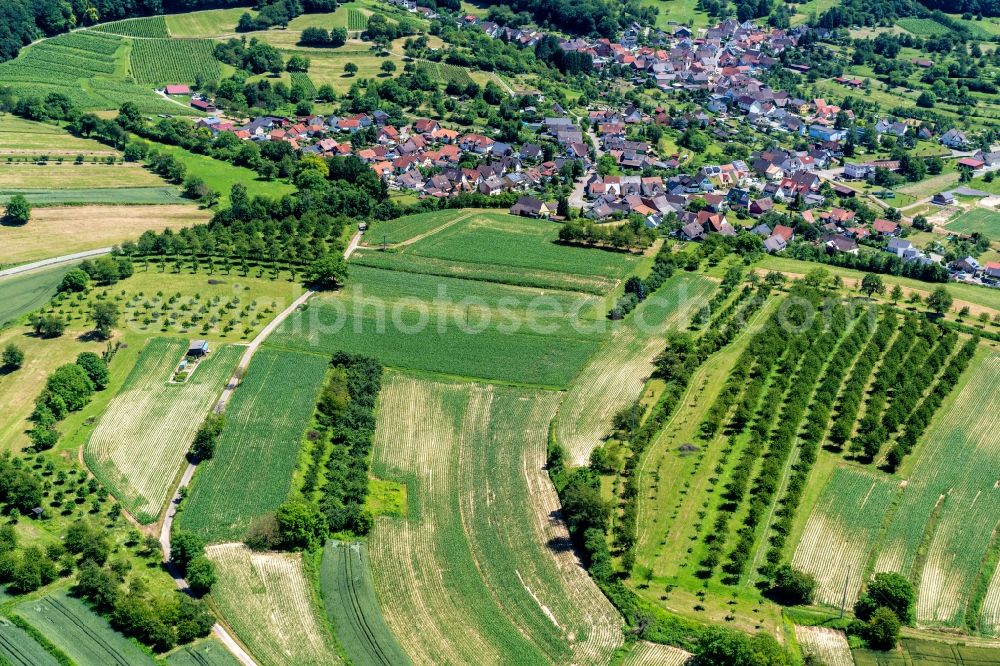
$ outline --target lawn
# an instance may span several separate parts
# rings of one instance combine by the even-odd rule
[[[156,663],[132,641],[112,629],[106,620],[94,613],[81,601],[62,592],[55,592],[46,596],[21,603],[14,611],[35,627],[79,666],[105,666],[109,664],[152,665]]]
[[[113,165],[86,163],[78,165],[69,163],[57,164],[51,162],[43,166],[32,163],[0,163],[0,191],[13,190],[26,193],[37,189],[67,189],[129,187],[162,187],[166,184],[160,177],[136,164],[123,164]]]
[[[0,156],[17,155],[21,156],[28,155],[34,156],[49,155],[75,156],[79,154],[88,155],[118,155],[117,151],[95,140],[76,137],[57,126],[44,123],[25,120],[4,112],[0,117]]]
[[[213,351],[207,359],[198,363],[185,382],[174,382],[174,374],[187,349],[187,341],[182,339],[155,338],[148,343],[122,388],[101,417],[85,447],[84,454],[89,468],[135,518],[145,525],[157,520],[179,468],[199,426],[228,382],[244,349],[238,346],[229,345]]]
[[[265,347],[257,352],[226,409],[226,424],[212,459],[200,465],[179,517],[179,529],[195,532],[209,542],[241,540],[254,520],[276,509],[288,496],[301,442],[312,415],[315,402],[326,372],[329,357],[275,350]]]
[[[605,663],[622,641],[619,616],[579,566],[571,549],[552,546],[568,541],[565,526],[553,515],[559,503],[544,469],[549,424],[559,403],[559,394],[476,384],[439,382],[391,372],[384,378],[374,440],[373,471],[377,476],[406,483],[410,508],[407,519],[378,517],[369,544],[375,589],[388,625],[415,663]]]
[[[983,208],[974,208],[947,223],[946,229],[964,234],[980,233],[995,241],[1000,241],[1000,212]]]
[[[596,297],[562,292],[546,292],[486,282],[411,274],[357,266],[352,268],[349,286],[338,292],[313,299],[306,310],[293,314],[269,339],[268,344],[302,351],[330,353],[339,350],[372,355],[388,366],[445,374],[451,376],[559,388],[567,386],[597,346],[602,332],[609,327],[601,304]]]
[[[132,207],[126,206],[90,206],[39,208],[33,211],[30,222],[22,227],[0,226],[0,264],[28,262],[116,245],[128,240],[137,240],[144,231],[151,230],[159,232],[167,228],[175,230],[211,220],[211,212],[199,209],[194,205]]]
[[[354,663],[384,666],[402,666],[410,662],[385,622],[372,582],[370,563],[366,545],[362,542],[346,543],[330,539],[323,550],[320,572],[320,586],[324,606],[335,631],[339,644]]]
[[[282,666],[289,664],[308,666],[340,663],[336,646],[320,616],[321,610],[313,603],[314,593],[304,570],[301,553],[257,553],[240,544],[223,544],[206,548],[206,555],[215,564],[218,581],[212,589],[212,599],[227,623],[261,666]]]
[[[226,206],[232,186],[237,183],[244,183],[253,195],[262,195],[276,198],[293,192],[295,188],[292,184],[284,181],[264,181],[253,170],[209,157],[193,153],[177,146],[161,144],[153,144],[156,150],[173,156],[186,166],[186,174],[200,176],[208,186],[220,194],[220,206]]]

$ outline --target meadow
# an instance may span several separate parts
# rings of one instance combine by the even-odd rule
[[[331,353],[337,350],[372,355],[388,366],[510,383],[560,388],[567,386],[598,345],[600,331],[607,329],[607,322],[597,317],[600,302],[591,296],[561,292],[545,292],[483,282],[417,275],[352,266],[350,284],[340,292],[315,298],[307,308],[289,317],[269,339],[270,345],[302,351]],[[573,326],[572,313],[579,313],[579,326]]]
[[[962,214],[958,217],[948,222],[946,226],[947,230],[965,234],[980,233],[994,241],[1000,241],[1000,212],[979,208],[974,208]]]
[[[326,612],[334,628],[339,645],[353,663],[381,666],[402,666],[410,662],[386,624],[375,593],[372,581],[370,563],[366,545],[362,542],[346,543],[330,539],[323,550],[319,576],[321,593]]]
[[[311,418],[315,402],[327,369],[328,357],[277,350],[265,347],[256,353],[226,409],[226,424],[212,459],[200,465],[178,519],[178,528],[196,533],[210,543],[241,539],[254,520],[276,509],[288,496],[301,442]]]
[[[604,663],[622,642],[619,617],[581,567],[571,549],[552,545],[569,543],[566,528],[554,515],[559,503],[544,469],[548,428],[558,402],[558,394],[475,384],[438,382],[391,372],[384,377],[374,443],[373,472],[379,477],[407,483],[410,510],[406,519],[378,517],[369,544],[375,589],[388,625],[413,660],[418,663]]]
[[[341,663],[336,648],[319,615],[320,611],[313,602],[313,591],[304,571],[301,553],[257,553],[240,544],[221,544],[206,548],[206,555],[215,564],[218,580],[213,589],[212,598],[222,616],[261,666],[283,666],[288,663],[305,666]]]
[[[169,206],[86,206],[41,208],[34,210],[29,224],[20,227],[0,226],[0,264],[28,262],[116,245],[129,240],[135,241],[146,230],[178,229],[209,221],[212,214],[189,204]]]
[[[245,12],[255,15],[255,11],[246,7],[236,7],[228,9],[217,9],[179,14],[170,14],[165,17],[167,28],[170,36],[176,38],[208,38],[234,33],[237,24],[241,15]]]
[[[656,292],[645,300],[608,336],[569,387],[555,422],[555,439],[566,451],[573,465],[585,465],[590,454],[612,431],[612,420],[616,412],[634,403],[639,397],[653,369],[653,360],[663,349],[665,332],[685,328],[696,308],[705,302],[716,284],[705,277],[685,273],[673,276]]]
[[[154,661],[132,641],[112,629],[106,620],[94,613],[81,601],[62,592],[53,592],[45,596],[24,602],[15,607],[15,612],[36,628],[49,640],[80,666],[125,666],[154,665]]]
[[[187,175],[193,175],[202,178],[209,187],[220,194],[220,207],[227,206],[232,185],[239,183],[247,185],[254,195],[269,196],[275,198],[292,193],[295,188],[291,183],[278,180],[266,181],[260,178],[257,173],[249,169],[203,155],[196,154],[178,146],[162,144],[153,144],[154,148],[159,152],[173,156],[185,166]]]
[[[174,372],[187,349],[187,340],[156,338],[148,343],[121,390],[105,411],[84,448],[84,454],[89,468],[139,522],[147,524],[157,521],[175,476],[194,437],[195,432],[227,383],[243,351],[241,346],[225,346],[212,352],[182,384],[173,381]]]

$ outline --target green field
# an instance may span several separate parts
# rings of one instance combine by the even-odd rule
[[[427,73],[430,79],[445,85],[452,82],[462,86],[467,86],[474,82],[467,70],[457,66],[444,63],[440,63],[429,61],[422,61],[418,63],[418,68]]]
[[[48,639],[80,666],[126,666],[153,665],[154,661],[133,642],[112,629],[106,621],[92,611],[81,601],[62,592],[55,592],[43,597],[22,603],[15,608],[16,613],[25,619],[42,633]]]
[[[173,382],[174,374],[187,349],[187,340],[156,338],[148,343],[121,390],[102,416],[84,448],[85,458],[90,469],[136,519],[145,524],[155,522],[158,518],[179,468],[198,428],[229,379],[243,351],[242,347],[226,346],[212,352],[182,384]]]
[[[341,350],[374,356],[387,366],[504,382],[562,388],[569,383],[598,345],[600,333],[607,327],[599,301],[591,296],[561,292],[543,292],[492,283],[419,275],[352,266],[349,286],[339,292],[313,299],[307,309],[291,315],[271,337],[268,344],[308,352]]]
[[[326,372],[329,357],[275,350],[265,347],[257,352],[226,409],[226,425],[212,459],[200,465],[179,518],[179,528],[200,534],[207,542],[233,541],[242,538],[253,521],[266,513],[274,511],[288,496],[301,442],[312,414],[316,398]]]
[[[386,624],[374,591],[368,554],[364,543],[357,542],[349,544],[330,539],[324,548],[320,572],[320,586],[325,609],[333,625],[338,642],[353,663],[383,666],[401,666],[410,662]]]
[[[383,243],[393,245],[410,240],[468,216],[470,211],[463,209],[455,209],[422,213],[373,222],[364,238],[365,244],[381,247]]]
[[[169,36],[164,15],[140,18],[125,19],[95,26],[91,29],[100,32],[127,37],[150,38],[165,38]]]
[[[0,113],[0,156],[34,157],[46,155],[52,156],[101,155],[117,155],[118,151],[95,140],[73,136],[57,125],[25,120],[11,114]]]
[[[0,656],[6,664],[13,666],[59,666],[59,662],[26,632],[5,618],[0,618]]]
[[[994,241],[1000,241],[1000,212],[979,208],[974,208],[960,215],[945,226],[949,230],[964,234],[980,233]]]
[[[223,34],[229,34],[234,32],[240,17],[245,12],[254,15],[255,11],[247,7],[236,7],[228,9],[217,9],[179,14],[171,14],[165,17],[168,30],[171,37],[178,38],[199,38],[216,37]]]
[[[5,203],[16,194],[22,194],[32,205],[42,206],[96,204],[135,205],[161,205],[189,203],[190,200],[183,198],[176,187],[117,187],[113,188],[88,188],[44,189],[24,188],[0,190],[0,204]]]
[[[681,274],[673,277],[640,305],[603,343],[572,383],[560,408],[555,424],[555,438],[567,452],[572,464],[585,465],[592,450],[611,434],[613,417],[619,410],[632,404],[640,396],[653,368],[653,360],[663,349],[665,331],[684,328],[696,309],[707,300],[716,283],[699,275]]]
[[[949,34],[950,30],[948,28],[932,19],[924,18],[906,17],[896,21],[896,25],[916,35],[934,37]]]
[[[201,177],[208,186],[221,194],[219,206],[226,206],[232,186],[237,183],[245,184],[253,195],[271,196],[275,198],[292,193],[295,189],[292,184],[282,181],[265,181],[253,170],[209,157],[193,153],[178,146],[162,144],[152,144],[158,152],[172,155],[185,165],[187,174]]]
[[[314,602],[314,592],[304,570],[301,553],[254,552],[239,543],[210,546],[205,553],[216,566],[218,581],[212,590],[212,598],[227,623],[261,666],[284,666],[290,664],[305,666],[340,663],[335,645],[321,617],[321,611]]]
[[[0,278],[0,328],[5,323],[15,319],[42,306],[56,293],[56,289],[63,276],[71,267],[64,265],[51,268],[37,270],[18,275]]]
[[[605,663],[622,641],[619,616],[579,566],[571,549],[551,546],[568,540],[564,525],[551,517],[559,502],[543,468],[549,425],[558,403],[559,394],[475,384],[438,382],[389,372],[383,380],[374,441],[373,474],[407,484],[409,511],[407,519],[378,517],[369,544],[375,590],[387,623],[414,663]]]
[[[240,662],[218,641],[213,638],[209,638],[178,649],[170,654],[166,659],[167,666],[238,666]]]
[[[1000,649],[961,644],[947,644],[941,642],[904,637],[901,642],[901,649],[889,653],[866,650],[855,650],[851,653],[857,666],[991,666],[1000,662]]]
[[[155,84],[182,83],[193,83],[201,77],[207,80],[218,79],[222,72],[220,62],[213,56],[214,42],[210,40],[141,39],[132,41],[130,58],[130,73],[138,83]]]

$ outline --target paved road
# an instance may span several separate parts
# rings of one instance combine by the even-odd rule
[[[42,260],[13,267],[8,269],[0,270],[0,278],[2,278],[48,267],[64,264],[106,254],[111,251],[112,247],[106,247]]]
[[[309,290],[298,298],[264,327],[248,346],[230,380],[220,396],[214,408],[214,413],[223,413],[241,378],[256,351],[272,332],[289,316],[301,307],[315,292]],[[178,588],[187,591],[188,585],[181,573],[173,568],[169,561],[171,545],[170,541],[172,524],[181,498],[182,491],[189,486],[196,469],[195,465],[189,462],[174,491],[161,528],[159,538],[163,559]],[[227,631],[221,624],[217,623],[213,626],[213,632],[243,666],[257,666],[253,659]],[[344,258],[348,259],[359,246],[362,232],[356,232],[344,253]]]

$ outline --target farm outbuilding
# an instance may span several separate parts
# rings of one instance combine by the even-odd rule
[[[209,345],[207,341],[203,340],[195,340],[190,343],[187,353],[187,356],[196,357],[201,357],[207,355],[209,352]]]

